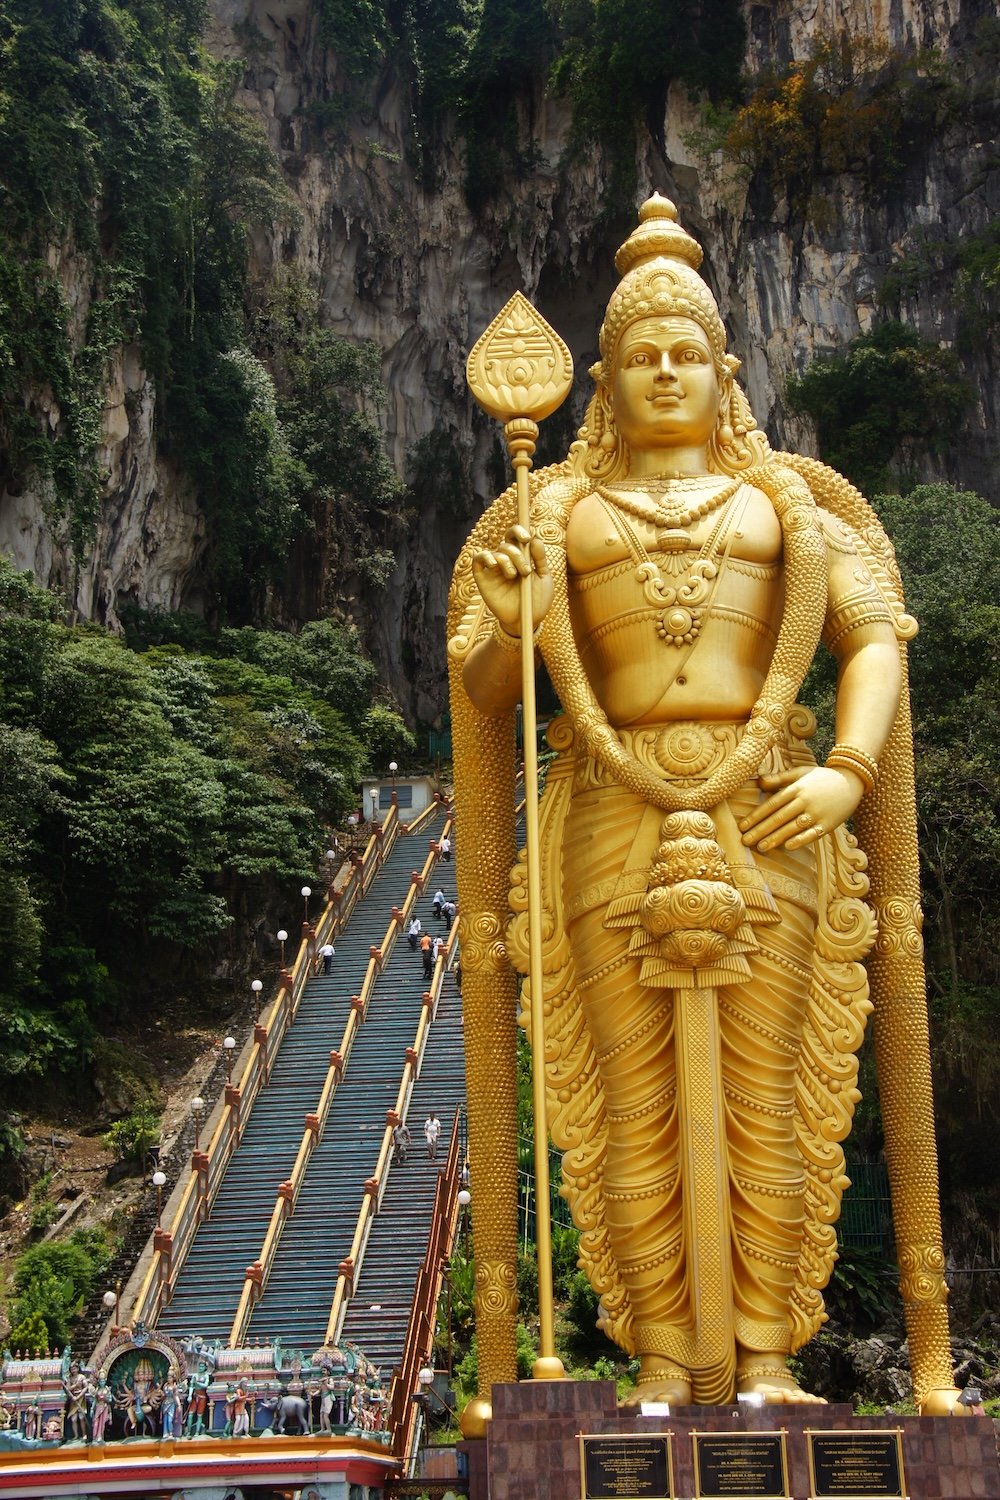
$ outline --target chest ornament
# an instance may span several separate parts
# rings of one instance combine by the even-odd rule
[[[730,503],[742,483],[737,479],[694,505],[684,503],[684,497],[651,499],[648,487],[634,495],[598,486],[597,491],[616,530],[636,563],[635,576],[642,587],[645,600],[655,609],[656,634],[666,645],[676,648],[690,647],[697,639],[709,610],[721,567],[717,560],[733,530]],[[684,529],[715,510],[719,517],[693,561],[688,561],[692,547],[690,534]],[[651,557],[623,512],[657,528],[657,559]]]

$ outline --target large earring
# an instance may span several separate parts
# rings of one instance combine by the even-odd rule
[[[627,450],[614,422],[609,396],[603,384],[599,383],[587,411],[581,433],[586,435],[587,451],[583,469],[587,476],[598,481],[607,480],[619,476],[627,467]]]
[[[750,466],[754,458],[745,440],[747,431],[737,388],[734,383],[729,385],[728,392],[721,406],[719,420],[710,443],[711,458],[720,471],[733,474]]]

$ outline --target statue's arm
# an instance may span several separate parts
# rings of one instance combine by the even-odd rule
[[[493,629],[469,654],[463,670],[463,683],[468,696],[482,713],[496,715],[510,710],[519,699],[521,688],[521,579],[531,578],[531,628],[533,633],[542,622],[552,600],[553,584],[543,543],[518,526],[509,528],[501,547],[476,553],[472,565],[474,581],[493,617]]]
[[[855,549],[848,531],[822,509],[820,516],[827,542],[828,570],[828,604],[823,639],[838,661],[836,708],[836,744],[825,766],[809,769],[797,768],[759,779],[767,798],[740,824],[745,844],[765,850],[775,847],[800,848],[847,821],[877,773],[877,761],[885,747],[897,713],[902,685],[899,651],[890,610]]]
[[[836,709],[836,742],[858,749],[877,762],[889,738],[898,708],[902,686],[900,655],[891,613],[869,572],[855,550],[850,534],[836,519],[821,511],[828,548],[828,607],[823,639],[838,661]]]

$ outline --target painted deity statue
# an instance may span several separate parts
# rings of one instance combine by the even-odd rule
[[[622,278],[607,307],[586,421],[565,462],[533,474],[530,533],[516,526],[513,488],[476,525],[457,563],[449,615],[470,1132],[482,1403],[493,1381],[515,1379],[515,970],[528,974],[527,872],[514,843],[515,706],[520,694],[521,577],[530,576],[534,643],[560,700],[540,819],[546,1095],[551,1136],[564,1153],[562,1177],[606,1333],[640,1361],[636,1398],[717,1404],[749,1391],[775,1402],[804,1400],[786,1361],[821,1325],[845,1175],[843,1145],[857,1100],[857,1055],[872,1003],[894,1209],[918,1400],[951,1390],[930,1098],[903,640],[913,634],[889,541],[861,494],[821,463],[771,451],[738,384],[717,304],[697,271],[702,254],[665,198],[651,198],[615,261]],[[821,642],[838,660],[836,744],[820,766],[809,748],[815,720],[796,695]],[[852,816],[869,856],[845,826]]]

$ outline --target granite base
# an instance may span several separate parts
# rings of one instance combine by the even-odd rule
[[[669,1417],[643,1417],[636,1408],[618,1408],[613,1382],[527,1382],[493,1387],[493,1416],[485,1441],[461,1445],[469,1454],[469,1500],[581,1500],[579,1433],[607,1435],[673,1433],[674,1489],[678,1500],[696,1496],[691,1431],[714,1433],[785,1430],[790,1497],[794,1500],[808,1500],[810,1488],[806,1429],[901,1430],[905,1489],[909,1500],[1000,1500],[1000,1458],[998,1454],[998,1423],[987,1417],[947,1417],[857,1416],[845,1405],[771,1407],[685,1407]]]

